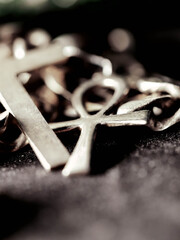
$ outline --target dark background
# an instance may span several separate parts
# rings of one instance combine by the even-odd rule
[[[35,27],[41,27],[47,29],[53,37],[63,33],[79,32],[86,34],[91,39],[91,43],[89,45],[93,51],[101,53],[101,51],[106,47],[104,46],[107,35],[108,32],[114,28],[119,27],[128,29],[134,34],[136,41],[136,55],[145,65],[148,71],[153,72],[158,72],[178,78],[180,74],[178,65],[180,49],[179,44],[180,39],[179,32],[180,22],[179,9],[177,1],[161,1],[149,0],[145,1],[141,0],[137,1],[128,0],[124,1],[112,0],[101,0],[97,1],[87,1],[88,4],[78,5],[69,9],[57,9],[51,12],[46,11],[42,13],[24,12],[18,13],[16,10],[10,14],[0,18],[0,23],[12,21],[19,21],[24,23],[26,29],[31,29]]]
[[[1,155],[0,168],[0,239],[27,239],[32,240],[49,239],[53,240],[60,239],[94,239],[149,240],[153,239],[174,240],[179,240],[180,234],[180,205],[179,201],[180,191],[180,181],[179,177],[180,167],[179,160],[180,148],[179,144],[180,138],[179,124],[163,132],[155,133],[146,128],[136,127],[112,129],[98,128],[97,135],[93,150],[91,163],[92,169],[92,174],[88,176],[80,176],[73,178],[63,178],[60,169],[47,174],[41,167],[31,149],[27,147],[19,152],[8,155]],[[39,15],[11,15],[1,18],[1,23],[15,20],[24,22],[24,28],[28,30],[35,27],[42,27],[46,29],[54,36],[64,33],[73,32],[80,32],[88,36],[89,42],[88,51],[101,54],[107,46],[107,32],[116,27],[121,27],[129,30],[135,35],[136,45],[135,56],[145,67],[149,73],[157,72],[178,79],[180,78],[179,56],[180,52],[180,25],[178,7],[174,1],[165,2],[161,1],[117,1],[113,0],[89,4],[67,10],[57,10],[53,12],[46,12]],[[59,136],[70,149],[74,146],[77,137],[76,133],[64,133]]]

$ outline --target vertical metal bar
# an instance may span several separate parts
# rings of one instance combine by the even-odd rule
[[[6,109],[16,118],[18,122],[20,127],[27,137],[31,146],[38,158],[41,163],[46,170],[59,166],[67,162],[68,157],[69,159],[69,154],[66,148],[62,144],[55,134],[50,128],[45,120],[22,85],[17,79],[16,75],[16,71],[20,70],[15,66],[21,66],[18,64],[22,63],[21,70],[29,66],[28,65],[29,60],[33,60],[33,58],[37,57],[35,62],[38,63],[37,65],[41,66],[40,61],[42,59],[37,60],[38,58],[38,53],[36,56],[36,52],[33,52],[33,57],[31,54],[29,59],[26,63],[26,59],[24,59],[24,68],[23,65],[23,61],[13,60],[7,61],[1,64],[0,69],[0,100]],[[31,64],[31,67],[33,67],[37,64]],[[54,57],[50,57],[52,62],[53,58]],[[64,57],[61,56],[60,59]]]

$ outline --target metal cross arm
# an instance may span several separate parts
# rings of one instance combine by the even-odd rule
[[[78,119],[65,122],[55,123],[50,124],[51,128],[54,129],[67,128],[67,130],[77,127],[81,128],[81,133],[78,141],[73,152],[70,157],[65,167],[62,172],[64,176],[67,176],[75,174],[85,174],[89,172],[90,168],[90,160],[92,143],[95,130],[97,125],[106,125],[111,127],[115,126],[136,125],[146,125],[148,121],[149,111],[144,110],[127,114],[121,115],[104,115],[111,107],[119,102],[127,94],[128,90],[127,86],[124,80],[120,77],[112,76],[108,78],[103,76],[101,76],[93,80],[86,82],[78,87],[73,94],[72,99],[72,104],[73,106],[80,116],[80,118]],[[103,87],[114,90],[114,93],[112,97],[106,105],[104,105],[100,111],[93,115],[88,114],[83,105],[83,96],[85,92],[92,88],[98,86]]]
[[[22,72],[31,71],[46,66],[50,64],[54,64],[65,61],[68,58],[62,54],[62,49],[59,43],[53,43],[48,48],[44,48],[30,51],[23,59],[19,60],[12,58],[3,61],[0,65],[0,72],[1,76],[0,83],[0,101],[4,106],[16,119],[20,127],[26,136],[30,144],[38,158],[41,163],[46,170],[50,170],[50,169],[66,163],[69,156],[69,154],[67,150],[62,144],[55,134],[50,128],[45,120],[39,111],[22,85],[17,79],[17,75]]]

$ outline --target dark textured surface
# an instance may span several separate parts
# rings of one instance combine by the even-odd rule
[[[106,130],[102,135],[99,131],[93,156],[97,163],[101,161],[102,167],[106,168],[110,159],[116,159],[116,164],[103,173],[84,177],[66,178],[62,177],[60,170],[49,173],[46,173],[39,164],[30,150],[26,149],[9,157],[7,162],[1,156],[0,173],[0,211],[1,215],[0,226],[0,235],[2,239],[14,240],[27,239],[45,239],[49,240],[64,239],[102,239],[143,240],[160,239],[167,240],[171,239],[178,240],[180,235],[180,205],[179,201],[180,189],[180,183],[179,176],[180,168],[179,159],[180,149],[179,145],[180,137],[179,124],[166,131],[159,133],[155,133],[143,128],[129,128],[115,129],[111,132]],[[106,154],[101,150],[105,146]],[[126,150],[124,142],[123,138],[127,144]],[[104,158],[104,166],[101,158]]]

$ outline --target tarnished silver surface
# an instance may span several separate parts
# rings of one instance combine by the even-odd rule
[[[50,66],[40,70],[40,75],[42,79],[45,83],[48,88],[53,92],[58,95],[60,95],[70,102],[71,102],[72,97],[72,93],[71,92],[67,90],[67,88],[64,77],[63,72],[63,70],[55,66]],[[87,102],[86,105],[88,112],[91,112],[98,111],[102,108],[102,104],[99,103],[99,104],[91,102]],[[71,117],[78,117],[78,113],[76,112],[74,108],[72,108],[71,103],[68,107],[69,112],[66,112],[66,116],[67,115]],[[98,92],[99,95],[100,93],[100,91],[96,91]]]
[[[57,137],[49,127],[47,123],[44,119],[39,111],[30,98],[28,94],[22,85],[17,79],[17,75],[22,72],[26,72],[31,71],[35,69],[43,67],[50,64],[60,62],[65,60],[67,58],[62,54],[62,50],[60,45],[54,43],[46,49],[39,49],[30,51],[26,56],[22,59],[17,60],[13,58],[10,58],[2,62],[0,68],[1,75],[0,88],[0,99],[5,108],[17,119],[18,123],[28,139],[31,146],[42,164],[46,170],[50,170],[51,168],[56,167],[63,164],[68,160],[69,154],[65,148]]]
[[[180,99],[180,86],[178,82],[166,77],[163,76],[159,77],[152,77],[145,79],[136,79],[129,77],[127,78],[130,88],[133,88],[138,90],[141,92],[150,94],[155,93],[163,94],[164,93],[168,93],[169,95],[170,96],[162,95],[155,97],[150,96],[144,99],[138,101],[138,100],[131,102],[127,103],[119,108],[118,113],[122,111],[126,111],[126,109],[133,111],[140,109],[152,103],[153,102],[161,101],[162,100],[166,100],[169,98],[174,99],[172,100]],[[148,125],[152,130],[157,131],[162,131],[175,124],[179,122],[180,122],[180,110],[179,101],[177,109],[172,116],[159,119],[155,117],[152,117],[149,122]],[[171,109],[171,107],[167,110],[167,111]]]
[[[9,116],[9,112],[7,111],[3,111],[5,112],[0,113],[0,134],[2,134],[6,129],[7,121]]]
[[[63,76],[62,75],[62,70],[55,66],[50,66],[45,68],[44,68],[40,70],[40,75],[44,81],[47,87],[56,94],[59,95],[61,95],[66,99],[70,101],[72,96],[71,92],[69,92],[66,88]]]
[[[136,100],[132,100],[125,103],[118,108],[117,114],[124,114],[135,111],[139,110],[143,108],[148,107],[148,105],[153,104],[155,104],[157,102],[166,100],[171,99],[171,97],[170,95],[166,95],[158,96],[151,95],[149,96],[142,98],[144,99]]]
[[[161,93],[164,92],[170,94],[173,98],[178,99],[180,98],[180,85],[175,81],[168,78],[165,79],[156,77],[144,78],[136,79],[138,78],[132,78],[131,76],[127,78],[128,83],[130,87],[138,90],[141,92],[146,93],[153,93],[157,92]],[[168,81],[163,81],[165,80],[170,80]]]
[[[102,73],[106,76],[110,76],[112,73],[112,63],[107,59],[103,57],[92,54],[87,53],[78,48],[83,46],[82,45],[83,40],[79,35],[75,34],[65,34],[58,37],[53,40],[54,43],[59,43],[62,48],[63,55],[68,57],[66,58],[73,57],[78,57],[102,69]],[[47,66],[49,67],[41,68],[39,72],[47,87],[56,94],[61,95],[70,102],[72,95],[67,89],[62,75],[63,71],[59,68],[55,66]],[[29,33],[27,38],[29,43],[33,46],[38,47],[43,47],[47,45],[50,40],[50,36],[44,31],[40,29],[38,29]],[[97,104],[90,102],[88,105],[89,110],[92,112],[97,109]],[[74,118],[78,114],[72,109],[69,104],[69,116]],[[19,78],[23,83],[26,82],[26,78],[24,82],[24,77],[27,77],[27,73],[22,73],[23,77]],[[24,46],[21,41],[21,52],[24,53]],[[12,52],[16,57],[16,49]],[[101,108],[101,105],[98,106]],[[39,43],[38,41],[39,38]]]
[[[108,78],[103,76],[99,77],[95,79],[80,85],[75,91],[72,97],[72,104],[73,106],[79,114],[80,118],[72,121],[56,123],[51,123],[50,125],[52,129],[56,129],[65,128],[70,129],[78,127],[82,130],[78,141],[73,152],[70,157],[65,167],[62,172],[64,176],[67,176],[77,174],[87,174],[90,170],[90,162],[91,150],[92,142],[96,126],[100,124],[101,125],[106,125],[112,127],[118,126],[133,125],[146,125],[148,121],[149,115],[149,111],[143,111],[121,115],[104,115],[114,104],[116,104],[127,94],[128,90],[127,86],[125,82],[122,78],[116,76],[112,76]],[[108,88],[113,90],[114,94],[108,103],[97,113],[93,115],[89,115],[84,107],[83,102],[83,96],[85,92],[92,88],[98,86]]]
[[[84,174],[90,172],[90,163],[91,151],[94,133],[97,125],[105,125],[111,127],[134,125],[145,125],[156,131],[161,131],[171,126],[180,121],[180,111],[179,107],[180,89],[180,84],[166,77],[160,76],[145,78],[145,69],[129,52],[134,44],[131,34],[122,29],[117,29],[109,35],[109,40],[110,46],[117,52],[109,55],[112,59],[116,58],[114,67],[109,59],[84,52],[80,48],[82,44],[80,35],[66,34],[57,38],[50,44],[51,37],[46,31],[39,29],[35,29],[28,34],[25,39],[15,36],[20,29],[12,25],[4,27],[9,29],[9,33],[1,29],[0,37],[5,40],[0,46],[1,75],[0,88],[0,99],[7,111],[0,114],[0,133],[2,137],[0,140],[0,151],[15,151],[27,144],[29,142],[45,169],[50,170],[51,168],[66,164],[62,172],[64,176],[76,174]],[[79,85],[72,94],[67,88],[64,71],[61,67],[69,57],[79,57],[89,63],[95,65],[103,70],[94,74],[91,80]],[[56,132],[67,131],[78,127],[81,131],[79,139],[71,156],[50,128]],[[53,121],[58,115],[60,103],[65,117],[80,117],[74,120],[60,122],[50,123],[49,126],[33,103],[23,86],[28,84],[33,85],[39,78],[44,84],[30,94],[33,100],[49,121]],[[25,134],[21,133],[14,139],[8,142],[8,138],[3,139],[3,135],[8,128],[9,117],[13,115],[18,122],[9,123],[19,126]],[[113,74],[113,68],[122,67],[127,77],[119,77]],[[113,105],[120,105],[116,114],[110,114]],[[138,95],[132,97],[128,92],[130,93],[132,89],[139,91]],[[87,92],[91,95],[90,101],[83,98]],[[28,51],[28,46],[39,48],[34,50]],[[59,102],[63,95],[64,103]],[[106,89],[114,91],[113,95]],[[95,94],[94,99],[91,96]]]

